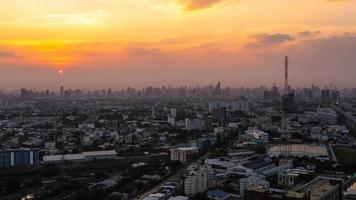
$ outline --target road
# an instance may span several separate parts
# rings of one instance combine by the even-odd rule
[[[167,177],[161,181],[156,185],[152,188],[148,190],[142,194],[138,197],[135,199],[140,200],[141,200],[145,198],[147,196],[154,193],[157,193],[164,184],[169,181],[179,180],[180,179],[180,175],[184,172],[185,168],[178,170],[177,172]]]
[[[179,170],[175,173],[165,178],[152,188],[148,190],[142,194],[141,194],[135,199],[138,200],[142,200],[147,196],[151,194],[157,193],[165,183],[170,181],[179,180],[182,173],[184,172],[185,168],[185,167]],[[211,155],[210,152],[204,154],[203,155],[195,160],[192,161],[188,163],[187,162],[185,166],[188,166],[194,163],[198,163],[196,162],[200,160],[204,160],[206,159]]]

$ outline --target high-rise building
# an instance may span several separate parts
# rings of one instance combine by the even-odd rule
[[[220,81],[219,81],[216,86],[215,91],[215,95],[220,95],[221,93],[221,85]]]
[[[21,98],[24,98],[29,97],[29,91],[25,88],[21,88],[20,93]]]
[[[167,117],[167,122],[173,126],[177,125],[176,124],[176,122],[177,110],[175,108],[171,108],[173,109],[170,109],[170,112]]]
[[[339,102],[340,98],[340,91],[339,91],[336,89],[332,91],[331,94],[331,100],[334,102]]]
[[[293,112],[294,108],[294,100],[295,96],[294,93],[289,93],[282,96],[282,107],[283,111],[289,113]]]
[[[215,108],[212,110],[212,114],[213,120],[217,120],[221,126],[225,125],[227,119],[227,115],[226,108]]]
[[[60,86],[60,96],[63,97],[64,95],[64,87],[62,86]]]
[[[352,88],[352,97],[356,98],[356,88]]]
[[[264,99],[269,100],[278,100],[280,97],[280,95],[278,91],[278,87],[277,87],[274,82],[273,85],[271,89],[269,90],[267,90],[263,91],[263,95]]]
[[[331,97],[330,90],[326,88],[322,90],[321,91],[321,99],[325,101],[329,101]]]
[[[196,195],[194,194],[202,193],[206,191],[214,185],[213,182],[213,170],[211,166],[206,164],[202,166],[200,165],[190,165],[187,169],[187,175],[184,181],[184,191],[186,195],[191,196]]]

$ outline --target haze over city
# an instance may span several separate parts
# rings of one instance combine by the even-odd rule
[[[184,85],[209,84],[213,82],[222,81],[224,85],[231,87],[269,85],[275,82],[281,87],[283,82],[282,76],[283,71],[281,58],[287,54],[290,58],[290,82],[295,86],[309,86],[313,83],[321,86],[333,84],[341,88],[346,87],[350,88],[355,84],[356,28],[354,21],[356,17],[356,1],[348,0],[341,1],[331,0],[270,0],[261,2],[260,0],[181,0],[89,0],[85,1],[75,0],[49,1],[45,0],[2,0],[0,8],[0,87],[10,90],[22,87],[37,88],[47,87],[53,89],[63,84],[67,87],[114,88],[136,87],[170,85],[175,86]]]
[[[356,200],[356,0],[0,0],[0,200]]]

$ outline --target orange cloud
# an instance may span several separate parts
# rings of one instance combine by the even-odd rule
[[[295,40],[296,39],[292,36],[287,34],[278,33],[274,34],[262,33],[259,34],[256,34],[249,37],[254,41],[246,45],[250,47],[265,46],[270,46],[287,42]]]
[[[0,51],[0,58],[16,58],[17,56],[15,53],[7,51]]]
[[[207,8],[216,4],[225,0],[177,0],[178,2],[179,3],[184,6],[185,10],[197,10]]]

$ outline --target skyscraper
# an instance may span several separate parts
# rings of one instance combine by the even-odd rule
[[[60,86],[60,96],[63,97],[64,95],[64,87],[62,86]]]

